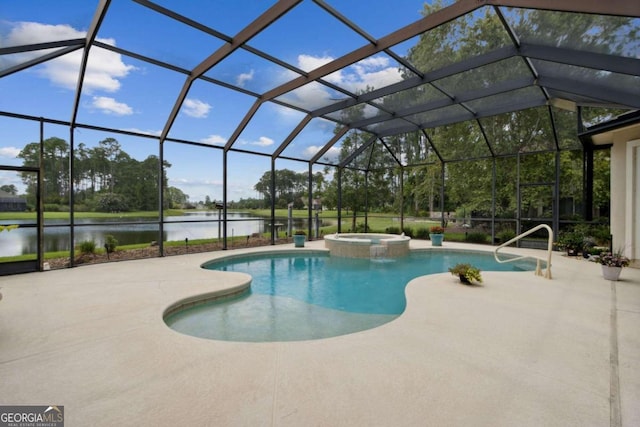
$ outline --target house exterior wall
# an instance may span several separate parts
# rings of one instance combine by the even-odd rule
[[[611,222],[612,245],[614,250],[621,250],[627,257],[631,258],[634,266],[640,267],[640,203],[636,202],[640,199],[640,173],[638,169],[640,165],[640,130],[636,127],[612,133],[611,164]]]
[[[626,234],[630,245],[628,256],[634,260],[634,266],[640,267],[640,139],[629,141],[627,145],[626,161],[627,165],[626,206],[625,222]]]
[[[9,199],[0,199],[0,212],[21,212],[27,210],[27,203],[23,199],[11,198]]]

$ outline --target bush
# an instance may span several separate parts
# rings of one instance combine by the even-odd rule
[[[596,244],[601,245],[608,245],[611,240],[611,236],[610,229],[608,225],[592,225],[590,229],[588,234],[595,239]]]
[[[390,226],[385,229],[385,233],[390,234],[401,234],[400,228],[396,226]]]
[[[364,223],[357,223],[356,226],[356,228],[354,232],[361,233],[366,233],[370,231],[371,230],[369,226]]]
[[[578,228],[577,230],[561,231],[558,235],[557,240],[557,244],[561,249],[565,249],[569,252],[576,253],[583,249],[585,236]]]
[[[97,203],[96,210],[102,212],[121,212],[129,210],[126,202],[122,196],[118,194],[114,193],[108,193],[100,196]]]
[[[488,238],[487,234],[483,232],[471,232],[466,235],[465,242],[476,243],[486,243]]]
[[[87,240],[80,243],[78,247],[81,253],[81,254],[85,255],[94,254],[96,249],[96,245],[95,241],[91,240]]]
[[[118,244],[118,242],[116,238],[112,235],[106,235],[105,238],[105,244],[104,246],[107,253],[111,253],[115,251]]]
[[[47,212],[68,212],[70,208],[66,205],[57,204],[51,203],[46,203],[48,204],[44,204],[44,211]]]
[[[408,227],[404,227],[403,229],[403,233],[407,236],[411,238],[413,238],[413,229]]]
[[[498,240],[499,238],[500,243],[505,243],[510,240],[516,237],[516,233],[514,231],[510,230],[502,230],[497,234]]]
[[[416,238],[421,239],[427,240],[429,237],[429,229],[425,227],[421,227],[417,229],[415,235]]]

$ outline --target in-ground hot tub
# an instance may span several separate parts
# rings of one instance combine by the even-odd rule
[[[331,255],[345,257],[358,258],[397,257],[406,256],[409,252],[409,246],[410,238],[404,235],[386,234],[358,233],[337,233],[324,236],[325,246],[330,251]]]

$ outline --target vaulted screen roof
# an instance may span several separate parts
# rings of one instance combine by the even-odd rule
[[[4,4],[0,24],[0,112],[56,120],[75,127],[94,126],[199,144],[269,156],[319,162],[347,131],[367,132],[375,142],[414,131],[427,138],[443,160],[511,154],[517,152],[573,147],[555,137],[553,119],[582,106],[620,111],[640,109],[640,2],[622,0],[594,1],[578,0],[469,0],[437,2],[373,0],[363,3],[359,10],[336,0],[282,0],[275,3],[147,0],[62,1],[60,13],[52,23],[35,8],[15,10]],[[506,124],[525,110],[540,117],[542,123],[536,137],[523,142],[505,137]],[[440,142],[439,138],[451,126],[467,126],[470,137],[466,148]],[[206,131],[195,132],[188,119],[206,116]],[[8,87],[24,87],[24,98],[2,96]],[[56,97],[55,107],[38,101],[44,97]],[[269,138],[259,135],[264,125],[273,128]],[[223,14],[215,7],[225,3]]]

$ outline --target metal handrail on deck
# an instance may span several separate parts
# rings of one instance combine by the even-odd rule
[[[544,228],[548,231],[549,236],[548,241],[547,258],[546,262],[547,266],[544,275],[545,279],[552,279],[551,272],[551,259],[552,255],[553,233],[552,228],[545,224],[541,224],[521,234],[498,246],[494,251],[494,257],[497,262],[502,263],[512,262],[527,258],[534,258],[537,262],[535,274],[539,276],[543,276],[541,269],[541,261],[545,261],[543,258],[528,255],[502,260],[498,259],[498,251],[502,248],[511,244],[538,230]]]

